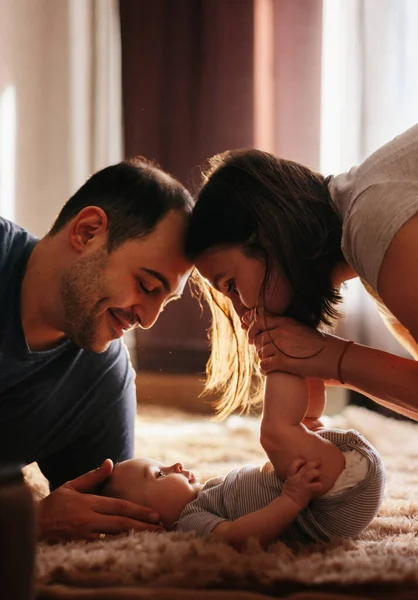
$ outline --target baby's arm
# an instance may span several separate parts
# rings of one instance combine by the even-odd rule
[[[310,407],[307,380],[290,374],[279,372],[273,372],[266,377],[266,381],[263,414],[260,431],[262,444],[279,477],[285,481],[291,462],[300,456],[309,461],[319,458],[322,464],[320,481],[323,485],[323,493],[327,492],[334,484],[336,479],[343,469],[345,463],[343,455],[336,446],[305,427],[302,423],[306,416],[318,416],[318,411],[323,409],[324,401],[324,389],[317,380],[315,400]],[[315,381],[309,383],[312,391]]]
[[[262,545],[266,545],[276,539],[281,533],[287,529],[297,516],[309,503],[312,497],[320,492],[323,486],[318,482],[320,461],[312,461],[306,464],[304,460],[298,459],[292,465],[288,478],[283,487],[282,494],[264,508],[239,518],[234,521],[223,521],[213,529],[213,533],[217,535],[235,547],[241,548],[249,538],[257,538]]]

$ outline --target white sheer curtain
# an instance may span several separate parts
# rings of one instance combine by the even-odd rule
[[[62,205],[93,171],[120,160],[122,155],[121,90],[119,23],[117,0],[0,0],[0,214],[16,221],[38,236],[44,235]]]
[[[95,171],[122,159],[122,126],[120,26],[118,0],[0,0],[0,215],[15,221],[39,237],[44,235],[62,206],[77,188]],[[125,339],[130,348],[136,343],[133,335],[127,335]]]
[[[418,121],[418,79],[417,75],[418,55],[418,2],[411,0],[323,0],[322,102],[321,113],[321,172],[328,174],[341,172],[360,162],[378,147]],[[345,296],[347,317],[340,327],[341,335],[396,353],[406,355],[404,351],[388,332],[358,280],[349,283]]]

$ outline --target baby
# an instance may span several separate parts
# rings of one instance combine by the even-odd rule
[[[309,421],[316,422],[322,411],[325,396],[323,383],[315,380],[308,386],[306,381],[281,373],[272,373],[267,378],[262,425],[266,449],[271,461],[259,466],[248,465],[230,472],[224,477],[216,477],[203,484],[180,463],[165,466],[151,459],[133,459],[118,464],[100,493],[125,499],[151,508],[158,513],[165,528],[180,531],[194,531],[200,535],[213,533],[239,549],[251,537],[257,538],[263,545],[278,540],[288,543],[324,543],[337,539],[359,535],[375,517],[381,504],[385,482],[384,466],[378,454],[371,444],[357,431],[319,428],[314,432],[307,427]],[[273,410],[278,394],[283,398],[277,412]],[[302,418],[297,413],[308,393],[310,398],[306,399]],[[284,401],[282,385],[288,390]]]
[[[153,460],[146,458],[128,460],[116,465],[109,481],[102,490],[102,494],[132,501],[151,508],[159,514],[162,523],[167,530],[194,531],[199,534],[214,533],[239,548],[251,537],[258,538],[263,545],[279,538],[281,534],[307,505],[314,493],[321,491],[321,485],[318,481],[319,461],[306,463],[301,460],[295,462],[286,482],[280,486],[279,481],[269,463],[261,467],[247,466],[230,472],[225,478],[219,477],[209,480],[204,486],[190,470],[185,469],[182,462],[167,466]]]

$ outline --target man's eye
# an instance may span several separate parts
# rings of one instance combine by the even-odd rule
[[[157,472],[157,478],[165,477],[166,475],[167,474],[163,471],[161,470]]]
[[[146,294],[150,294],[155,290],[153,289],[156,289],[149,285],[145,285],[141,279],[137,279],[137,284],[140,290]]]

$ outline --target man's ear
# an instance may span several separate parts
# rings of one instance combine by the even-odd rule
[[[100,208],[96,206],[90,206],[82,209],[70,224],[69,233],[69,242],[72,249],[78,253],[83,253],[87,250],[94,250],[107,243],[108,235],[108,218],[105,212]]]

